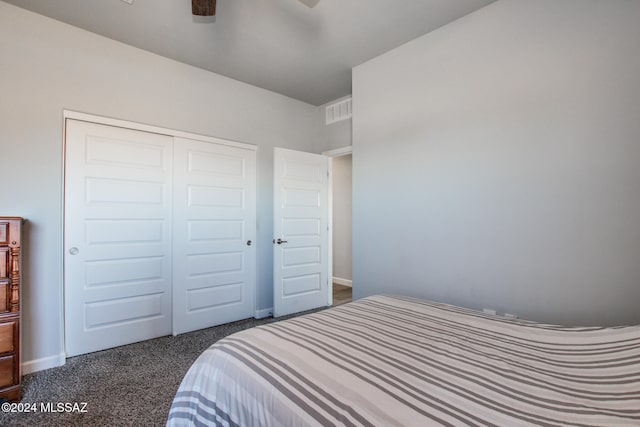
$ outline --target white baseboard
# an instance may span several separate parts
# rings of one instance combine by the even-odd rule
[[[259,319],[271,316],[273,315],[273,308],[266,308],[268,309],[256,310],[254,316],[257,319]]]
[[[335,277],[333,277],[333,283],[340,285],[351,287],[352,287],[352,280]]]
[[[47,369],[61,366],[65,365],[66,361],[66,356],[64,352],[59,354],[43,358],[23,362],[21,366],[21,370],[23,375],[28,374]]]

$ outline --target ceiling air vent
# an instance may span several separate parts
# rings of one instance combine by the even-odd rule
[[[352,118],[352,97],[344,100],[337,102],[326,107],[326,125],[348,119]]]

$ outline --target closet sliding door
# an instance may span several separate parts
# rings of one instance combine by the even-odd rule
[[[65,335],[67,356],[73,356],[169,334],[172,326],[171,310],[172,262],[171,222],[172,206],[172,137],[163,135],[73,120],[66,120],[64,268],[65,291]]]
[[[68,357],[171,334],[177,334],[254,316],[256,251],[255,246],[256,211],[255,150],[248,146],[211,138],[207,141],[192,140],[151,132],[67,119],[65,153],[64,273],[65,307],[65,346]]]
[[[255,308],[256,254],[255,238],[256,230],[256,205],[255,151],[222,144],[210,144],[182,138],[174,138],[173,292],[173,334],[177,334],[246,318],[253,317]]]

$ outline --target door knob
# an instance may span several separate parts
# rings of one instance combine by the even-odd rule
[[[77,247],[73,247],[69,249],[69,254],[73,255],[77,255],[79,253],[79,249]]]
[[[251,246],[252,245],[252,241],[251,240],[247,240],[246,244],[247,246]]]
[[[276,242],[276,243],[280,245],[280,244],[284,243],[288,243],[289,242],[285,240],[281,240],[279,237]]]

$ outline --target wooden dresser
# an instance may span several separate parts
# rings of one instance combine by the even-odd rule
[[[12,401],[20,400],[20,382],[21,378],[20,359],[20,308],[21,286],[21,230],[23,219],[18,217],[0,217],[0,401],[6,399]]]

